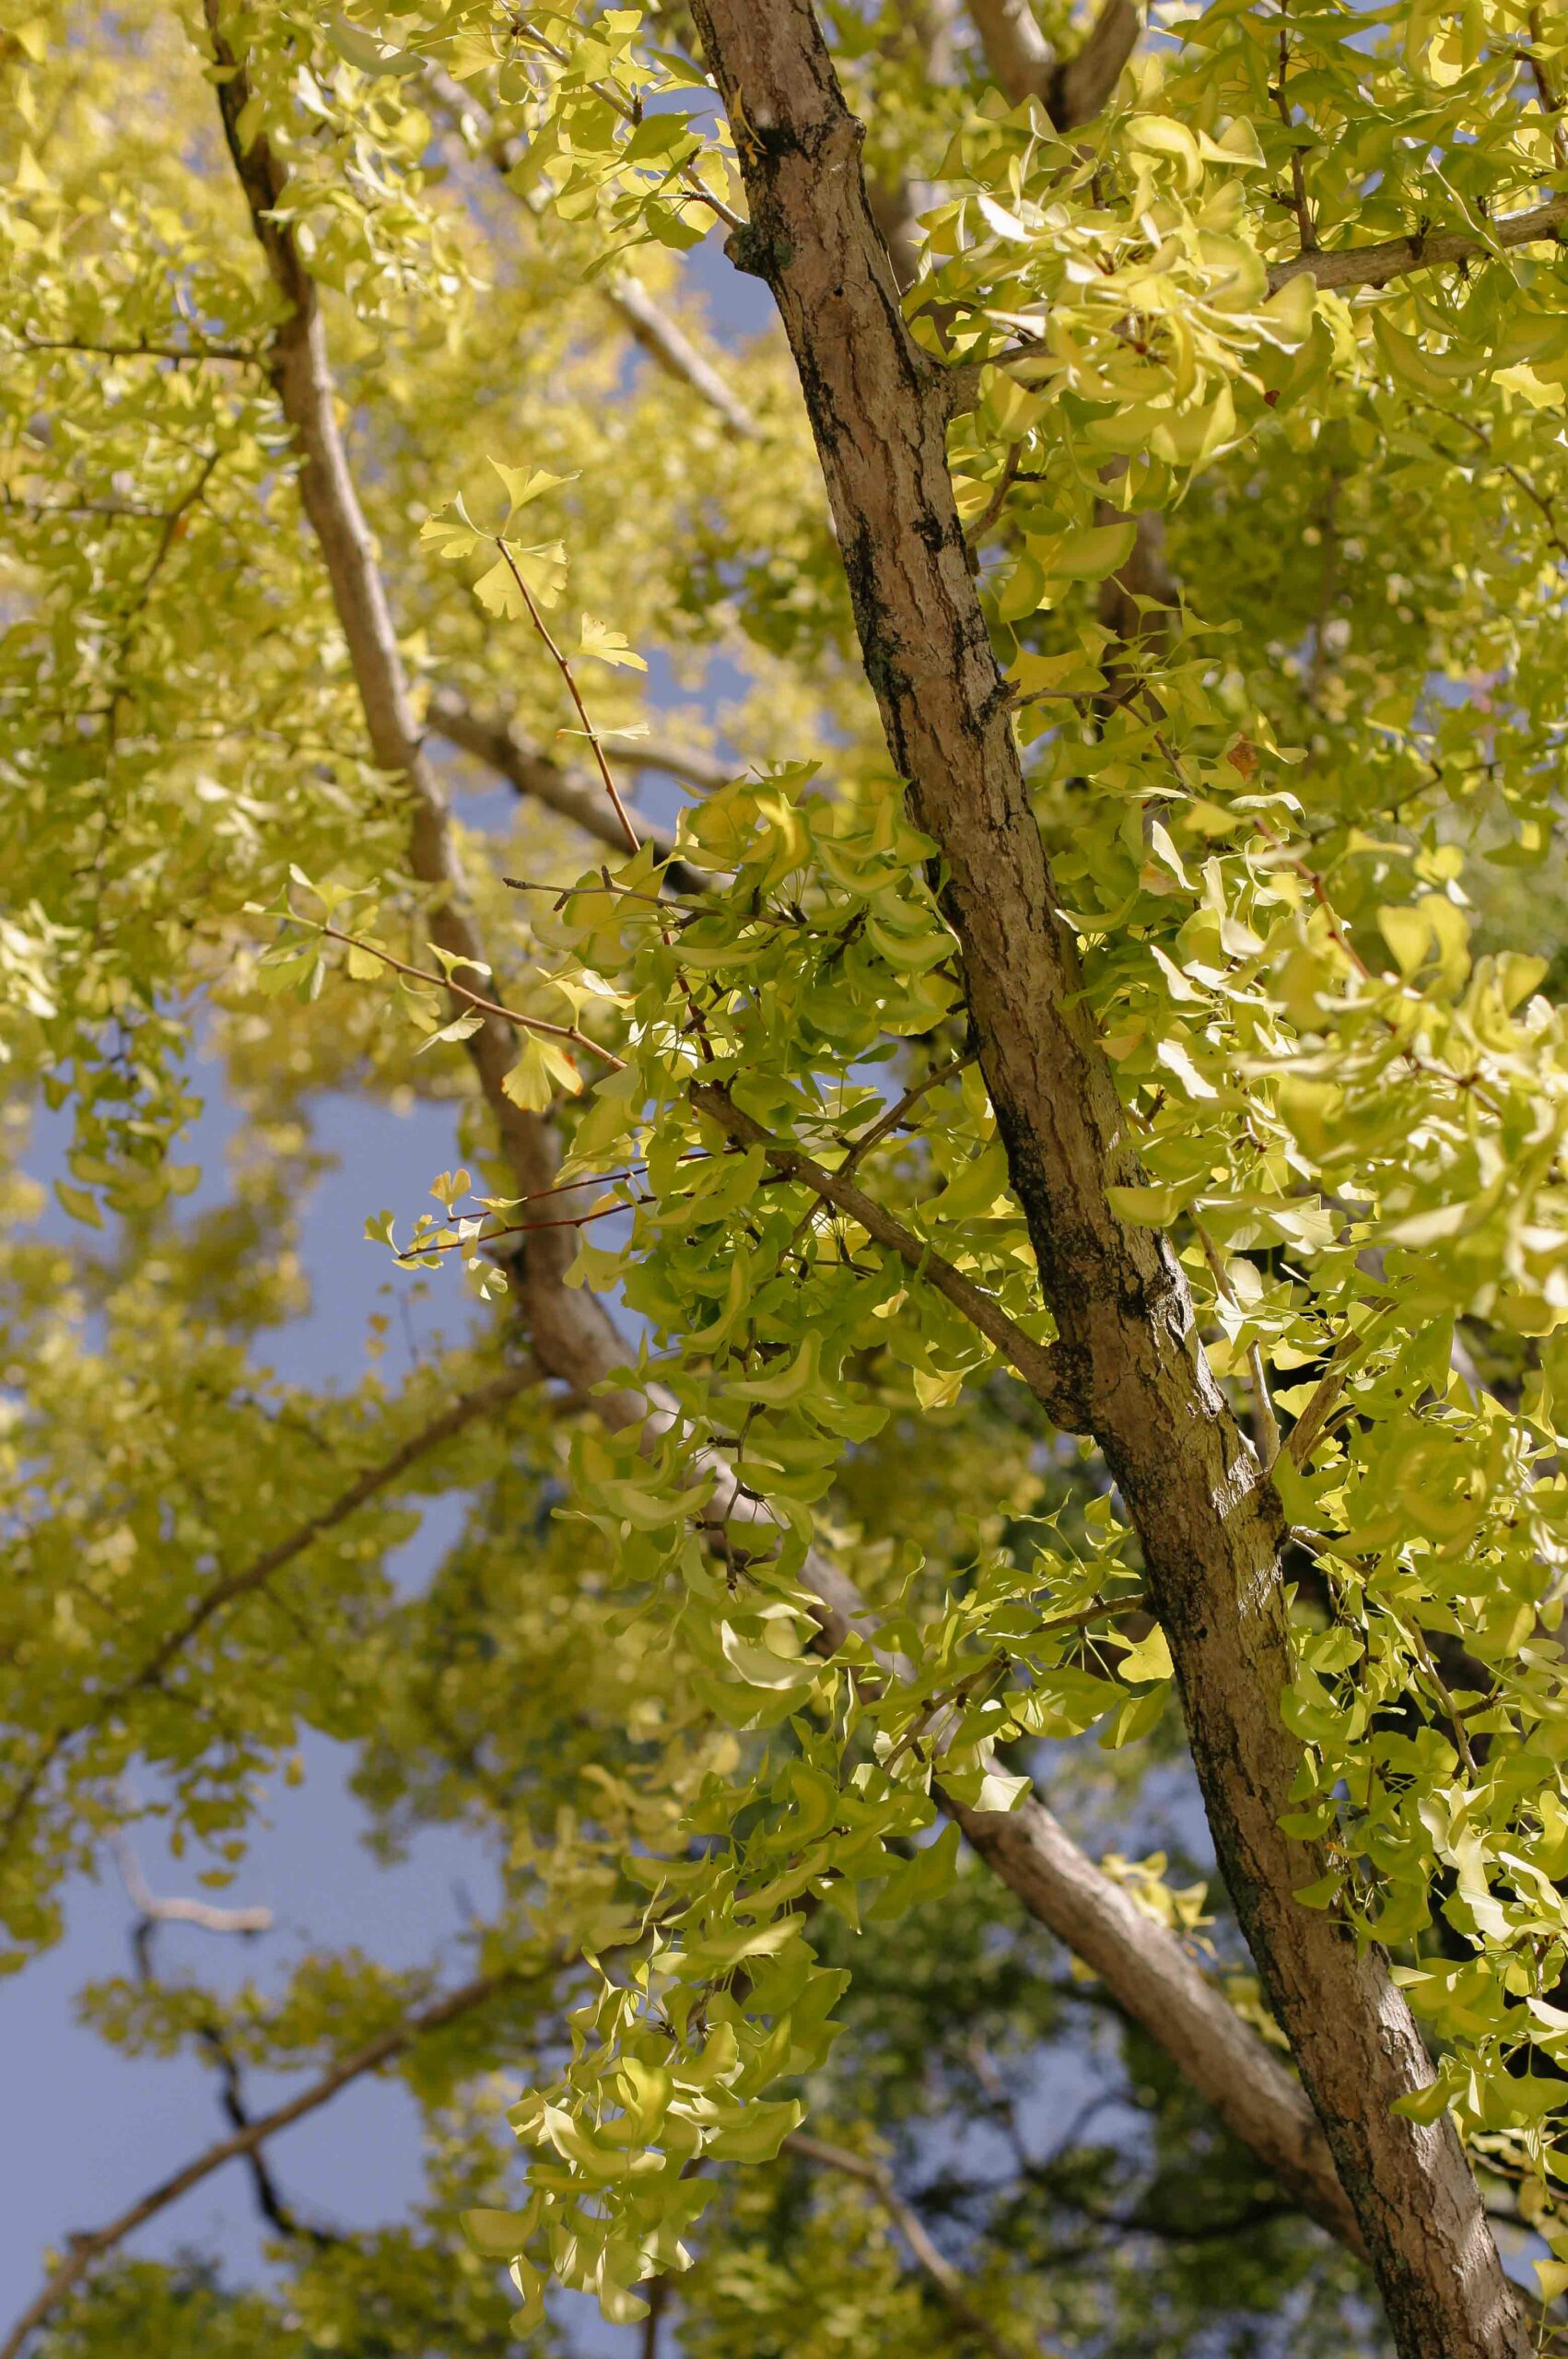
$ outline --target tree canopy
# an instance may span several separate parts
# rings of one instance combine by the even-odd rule
[[[1568,2273],[1568,918],[1562,839],[1568,697],[1568,18],[1523,3],[961,0],[180,1],[3,0],[0,715],[3,1443],[0,1895],[9,1967],[47,1975],[76,1879],[121,1865],[137,1967],[81,1998],[106,2041],[212,2068],[214,2143],[152,2157],[136,2201],[57,2244],[14,2301],[0,2359],[419,2354],[579,2348],[582,2294],[645,2359],[830,2359],[854,2349],[1518,2358],[1557,2347]],[[309,1731],[345,1744],[380,1842],[461,1825],[496,1860],[497,1898],[427,1971],[310,1944],[235,1989],[171,1963],[169,1921],[244,1932],[246,1846]],[[299,1245],[327,1103],[451,1109],[455,1164],[337,1242],[441,1300],[448,1339],[403,1374],[377,1332],[353,1381],[285,1381],[272,1362],[310,1293]],[[377,2071],[400,2071],[423,2111],[426,2187],[415,2215],[354,2231],[296,2206],[273,2138]],[[272,2262],[249,2284],[216,2254],[146,2258],[136,2233],[228,2163],[249,2171]],[[389,1561],[438,1493],[462,1499],[460,1535],[412,1590]],[[200,1897],[148,1890],[136,1828],[170,1843]],[[227,1171],[198,1203],[204,1092],[225,1111]]]

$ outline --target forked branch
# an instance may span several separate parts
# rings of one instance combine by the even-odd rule
[[[1029,0],[970,0],[970,14],[979,34],[989,70],[1010,103],[1016,105],[1032,97],[1037,100],[1057,129],[1068,132],[1092,120],[1107,102],[1138,41],[1142,17],[1133,0],[1103,0],[1088,34],[1072,55],[1060,60],[1040,29]]]

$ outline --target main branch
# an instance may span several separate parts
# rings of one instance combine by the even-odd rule
[[[1086,1008],[1073,938],[1045,856],[954,502],[939,369],[910,338],[860,170],[862,128],[848,111],[810,0],[694,0],[704,47],[731,119],[749,126],[742,149],[751,222],[732,249],[771,285],[794,355],[830,495],[866,668],[915,823],[935,841],[945,869],[944,910],[961,943],[971,1020],[1071,1395],[1082,1402],[1141,1536],[1151,1592],[1173,1652],[1195,1762],[1225,1880],[1357,2214],[1404,2359],[1516,2359],[1528,2346],[1453,2124],[1419,2125],[1391,2109],[1432,2080],[1425,2048],[1379,1951],[1360,1951],[1350,1927],[1293,1897],[1327,1869],[1319,1850],[1281,1833],[1299,1756],[1279,1710],[1292,1668],[1281,1559],[1284,1525],[1278,1500],[1195,1344],[1185,1278],[1166,1238],[1122,1220],[1108,1191],[1139,1178],[1125,1115]]]
[[[275,344],[275,385],[302,452],[301,492],[327,568],[377,758],[408,783],[413,870],[434,892],[442,945],[462,957],[482,957],[450,839],[444,797],[414,722],[391,615],[338,428],[324,331],[314,288],[288,234],[271,217],[280,177],[263,139],[246,150],[237,135],[248,86],[223,35],[218,0],[205,0],[216,58],[228,75],[220,90],[226,124],[256,235],[290,311]],[[1038,1918],[1077,1949],[1080,1923],[1092,1928],[1082,1954],[1126,2008],[1218,2103],[1230,2071],[1257,2096],[1249,2130],[1233,2109],[1225,2116],[1282,2184],[1297,2186],[1317,2218],[1333,2217],[1337,2201],[1326,2147],[1304,2131],[1301,2101],[1269,2050],[1158,1928],[1118,1916],[1119,1892],[1048,1817],[1011,1813],[1004,1842],[976,1823],[969,1829],[987,1858]],[[638,1418],[653,1440],[675,1419],[674,1407],[628,1392],[595,1393],[596,1385],[632,1357],[594,1297],[562,1284],[571,1231],[563,1229],[561,1251],[550,1255],[552,1235],[529,1238],[522,1305],[540,1367],[593,1403],[608,1422]],[[524,1198],[553,1189],[557,1159],[548,1124],[510,1106],[499,1086],[514,1048],[509,1027],[486,1025],[466,1044]],[[860,1598],[833,1560],[813,1547],[802,1570],[829,1644],[858,1628],[876,1643]],[[708,1506],[710,1516],[744,1524],[750,1511],[730,1469],[720,1468]],[[932,495],[951,510],[939,423],[934,425]],[[847,542],[857,581],[878,557],[858,528]],[[1006,698],[990,667],[999,714]],[[1293,2170],[1292,2155],[1305,2157],[1305,2172]],[[954,518],[952,547],[964,564]]]

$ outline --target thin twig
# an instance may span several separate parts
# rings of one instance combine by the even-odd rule
[[[598,734],[594,729],[578,685],[573,667],[554,639],[504,538],[497,543],[527,608],[532,626],[559,670],[588,739],[604,787],[629,849],[634,855],[642,848],[636,827],[620,795]],[[675,980],[691,1011],[691,1026],[707,1062],[715,1061],[711,1042],[696,997],[686,974],[677,966]],[[667,923],[661,933],[667,948],[673,945]]]
[[[927,1094],[977,1062],[977,1052],[972,1052],[936,1068],[920,1082],[910,1086],[861,1136],[852,1142],[840,1170],[846,1178],[852,1175],[865,1156],[898,1126]]]
[[[525,604],[533,628],[558,668],[582,725],[606,792],[621,827],[629,851],[634,854],[641,849],[640,839],[619,793],[600,741],[588,714],[571,666],[553,637],[504,538],[497,544]]]
[[[458,1250],[476,1250],[505,1238],[546,1230],[579,1228],[596,1221],[659,1200],[649,1195],[601,1206],[575,1215],[509,1224],[468,1238],[461,1237],[411,1245],[398,1252],[395,1258],[402,1263],[418,1265],[427,1255],[438,1255]]]
[[[974,566],[977,554],[986,534],[1000,514],[1015,480],[1023,452],[1023,442],[1011,443],[996,484],[985,508],[963,535]]]
[[[557,914],[576,895],[605,892],[614,898],[637,899],[666,913],[676,911],[675,922],[684,926],[715,914],[715,902],[685,898],[675,895],[656,894],[621,885],[611,877],[606,868],[601,868],[591,885],[578,883],[560,885],[502,874],[501,884],[511,889],[556,896]],[[795,918],[760,906],[743,911],[743,923],[757,922],[799,932],[802,922]]]
[[[149,1891],[135,1850],[122,1829],[115,1828],[109,1837],[128,1895],[139,1915],[131,1939],[139,1978],[148,1989],[159,1988],[153,1963],[152,1942],[159,1923],[192,1920],[209,1931],[251,1934],[271,1928],[273,1913],[267,1908],[223,1909],[205,1903],[158,1899]],[[321,2246],[342,2241],[328,2231],[302,2222],[283,2196],[262,2152],[257,2149],[246,2157],[260,2212],[278,2234]],[[219,2074],[221,2108],[233,2130],[249,2129],[252,2118],[245,2103],[241,2068],[216,2013],[197,2026],[197,2035]],[[133,1795],[126,1807],[135,1807]]]
[[[1560,169],[1568,169],[1568,135],[1563,123],[1563,101],[1552,80],[1550,69],[1540,49],[1543,37],[1542,10],[1537,6],[1530,7],[1528,18],[1532,40],[1527,53],[1534,78],[1542,112],[1550,119],[1553,151]]]
[[[1541,492],[1529,477],[1512,462],[1498,457],[1491,436],[1471,419],[1430,402],[1422,405],[1470,434],[1479,441],[1497,470],[1505,475],[1538,509],[1547,522],[1550,540],[1563,558],[1568,559],[1568,538],[1564,537],[1558,521],[1556,504],[1550,497]]]
[[[1291,155],[1293,208],[1303,253],[1316,253],[1318,243],[1315,223],[1306,193],[1302,149],[1292,139]],[[1289,58],[1289,23],[1287,8],[1281,6],[1279,43],[1279,79],[1270,93],[1287,134],[1293,134],[1295,127],[1285,88]]]
[[[1472,1778],[1478,1774],[1478,1766],[1460,1712],[1433,1658],[1424,1633],[1418,1627],[1411,1626],[1416,1654],[1423,1673],[1448,1723],[1461,1758]]]
[[[492,1015],[517,1027],[568,1040],[603,1062],[614,1071],[625,1070],[625,1062],[572,1025],[564,1026],[519,1012],[473,991],[449,976],[436,974],[404,961],[377,944],[323,923],[319,929],[324,937],[368,953],[405,978],[426,982],[463,1001],[477,1013]]]
[[[265,1906],[229,1907],[186,1896],[157,1897],[148,1886],[133,1846],[122,1826],[110,1829],[108,1839],[128,1896],[139,1915],[150,1923],[184,1922],[214,1933],[252,1935],[271,1930],[274,1922],[273,1911]]]

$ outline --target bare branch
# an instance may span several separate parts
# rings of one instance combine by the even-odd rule
[[[214,1614],[243,1596],[255,1593],[324,1533],[337,1526],[424,1457],[475,1421],[504,1404],[539,1379],[536,1368],[526,1366],[509,1371],[460,1398],[383,1460],[367,1470],[326,1508],[233,1575],[216,1582],[162,1643],[133,1683],[142,1688],[156,1682]]]
[[[620,794],[599,734],[592,725],[572,666],[554,637],[505,538],[497,543],[503,561],[510,574],[534,630],[554,663],[576,710],[603,785],[623,839],[623,848],[635,856],[641,848],[642,839]]]
[[[661,2322],[668,2305],[670,2280],[663,2275],[652,2280],[648,2285],[647,2306],[640,2341],[640,2359],[659,2359]]]
[[[1290,163],[1292,177],[1292,205],[1296,221],[1301,249],[1305,255],[1316,252],[1318,245],[1315,217],[1306,192],[1304,157],[1300,146],[1292,142]],[[1296,128],[1287,87],[1290,54],[1289,20],[1285,0],[1281,0],[1281,11],[1280,26],[1278,78],[1270,93],[1287,135]]]
[[[122,1828],[111,1828],[108,1839],[130,1901],[141,1918],[150,1923],[183,1922],[215,1933],[253,1935],[271,1930],[274,1920],[272,1910],[264,1906],[228,1907],[188,1897],[158,1898],[148,1886],[135,1850]]]
[[[507,780],[521,795],[538,802],[617,851],[625,850],[623,833],[597,787],[579,769],[562,765],[508,722],[475,712],[455,690],[438,687],[427,708],[429,727]],[[634,767],[661,770],[708,791],[726,782],[732,772],[708,754],[655,740],[639,741],[627,751]],[[667,866],[667,880],[678,893],[701,894],[708,884],[705,874],[675,856],[673,835],[637,809],[631,814],[640,838]]]
[[[345,2086],[377,2070],[433,2032],[478,2007],[516,1977],[501,1971],[478,1977],[388,2029],[342,2060],[293,2098],[202,2152],[102,2227],[69,2237],[67,2254],[0,2344],[0,2359],[18,2359],[29,2336],[53,2312],[98,2259],[228,2162],[252,2154],[264,2142],[324,2106]]]
[[[263,2149],[256,2146],[245,2156],[259,2212],[281,2237],[306,2241],[318,2248],[347,2240],[316,2223],[302,2220],[282,2192]],[[200,2036],[218,2072],[221,2107],[231,2127],[238,2131],[249,2130],[254,2119],[246,2104],[241,2070],[229,2043],[215,2023],[203,2027]]]
[[[762,428],[710,360],[698,348],[678,323],[634,277],[624,272],[610,280],[603,289],[605,302],[623,321],[637,344],[669,376],[686,386],[720,417],[729,432],[737,439],[751,441],[762,440]]]
[[[1312,2217],[1352,2249],[1365,2256],[1361,2232],[1312,2107],[1284,2061],[1237,2013],[1174,1932],[1146,1914],[1129,1893],[1089,1859],[1036,1796],[1026,1795],[1009,1812],[981,1812],[943,1793],[942,1807],[1024,1907],[1099,1977],[1122,2011],[1149,2033],[1224,2122]]]
[[[1305,1468],[1331,1415],[1348,1380],[1377,1340],[1374,1331],[1389,1306],[1380,1306],[1361,1330],[1347,1329],[1335,1345],[1322,1377],[1296,1421],[1285,1445],[1287,1454],[1297,1468]]]
[[[578,815],[576,792],[583,787],[582,770],[563,763],[509,722],[496,716],[477,713],[458,690],[441,684],[432,690],[427,710],[427,725],[455,744],[501,769],[503,744],[508,762],[515,762],[522,776],[514,780],[520,790],[575,818]],[[716,792],[735,777],[734,765],[719,755],[682,741],[653,735],[628,741],[621,758],[629,769],[668,775],[703,793]],[[572,800],[553,801],[562,793],[561,780],[572,787]],[[656,823],[644,819],[645,841],[657,833]],[[534,775],[538,771],[550,771],[553,780]]]
[[[114,1828],[108,1837],[128,1895],[139,1916],[131,1940],[141,1980],[150,1988],[158,1987],[152,1959],[152,1938],[161,1922],[192,1921],[206,1931],[249,1936],[271,1929],[273,1913],[265,1907],[229,1909],[181,1899],[160,1900],[150,1893],[135,1850],[123,1829]],[[262,2216],[282,2236],[305,2239],[319,2246],[339,2240],[329,2231],[301,2221],[283,2196],[262,2150],[254,2149],[245,2158]],[[199,2026],[199,2036],[218,2071],[222,2111],[235,2130],[250,2128],[252,2117],[245,2104],[241,2068],[216,2016]]]

